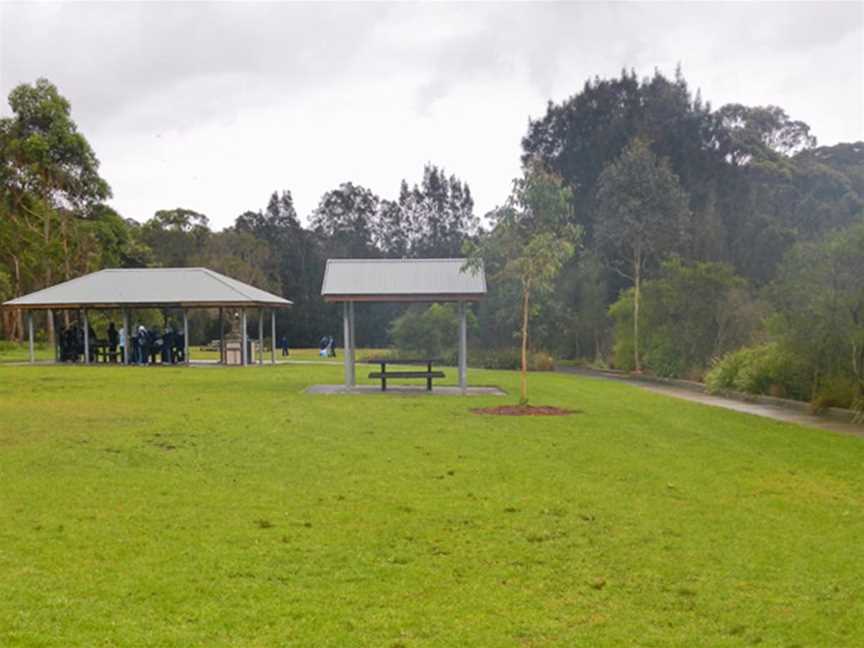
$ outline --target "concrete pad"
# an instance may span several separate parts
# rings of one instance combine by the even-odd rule
[[[425,386],[416,386],[398,385],[388,386],[387,391],[382,391],[379,385],[358,385],[350,389],[342,385],[313,385],[303,390],[309,394],[338,394],[389,395],[436,396],[505,396],[506,392],[495,386],[469,386],[464,394],[458,386],[434,386],[431,392],[426,390]]]

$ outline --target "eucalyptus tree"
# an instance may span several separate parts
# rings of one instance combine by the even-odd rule
[[[14,266],[21,264],[21,243],[25,231],[39,232],[42,248],[35,254],[41,265],[41,283],[46,286],[51,284],[59,267],[65,279],[71,278],[70,242],[75,236],[75,219],[86,215],[97,205],[110,196],[110,187],[99,175],[99,162],[84,135],[79,132],[71,116],[70,104],[48,80],[43,78],[32,84],[21,84],[11,91],[8,99],[13,116],[0,118],[0,188],[4,217],[14,221],[19,234],[13,238],[13,247],[5,249],[5,256],[10,257]],[[48,335],[53,339],[53,322],[48,318]],[[20,273],[16,279],[16,290],[22,286]]]
[[[633,312],[634,364],[636,372],[641,371],[639,343],[639,314],[642,282],[649,268],[666,255],[679,249],[686,237],[690,218],[688,199],[677,178],[665,160],[659,159],[652,153],[646,141],[635,138],[624,150],[621,156],[605,168],[599,179],[596,199],[597,209],[595,229],[595,243],[611,269],[632,282],[634,290]]]
[[[514,188],[506,205],[493,213],[493,230],[477,244],[468,243],[465,250],[469,253],[468,268],[476,268],[484,263],[491,270],[490,277],[492,281],[515,283],[518,287],[519,300],[515,306],[521,314],[521,349],[520,404],[527,404],[527,356],[530,319],[534,298],[552,290],[555,279],[566,262],[574,255],[582,230],[572,224],[572,193],[560,177],[549,171],[539,162],[531,161],[526,165],[524,176],[514,182]]]

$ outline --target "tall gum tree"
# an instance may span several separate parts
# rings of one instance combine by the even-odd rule
[[[0,190],[6,213],[24,227],[40,231],[43,241],[42,260],[44,264],[42,282],[46,287],[53,282],[55,266],[61,266],[65,280],[71,278],[70,247],[70,217],[85,215],[97,205],[111,195],[109,186],[98,174],[99,162],[85,137],[80,133],[71,117],[71,105],[47,79],[39,79],[33,84],[20,84],[9,93],[9,103],[13,116],[0,119]],[[53,343],[53,322],[48,318],[48,334]]]
[[[639,314],[642,282],[649,268],[662,257],[677,250],[686,239],[690,218],[687,195],[666,161],[656,157],[645,140],[637,138],[629,143],[620,156],[603,170],[598,181],[596,203],[595,244],[612,269],[633,283],[634,291],[633,312],[634,368],[637,373],[642,371],[639,343]]]

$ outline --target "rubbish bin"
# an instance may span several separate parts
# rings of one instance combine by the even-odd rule
[[[242,365],[242,344],[238,341],[230,341],[226,343],[225,356],[225,361],[227,365]]]

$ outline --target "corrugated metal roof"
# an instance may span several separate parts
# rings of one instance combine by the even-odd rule
[[[205,268],[148,268],[144,269],[105,269],[5,302],[4,306],[16,306],[27,307],[109,305],[124,306],[155,304],[162,305],[248,305],[287,306],[293,302]]]
[[[406,298],[415,297],[427,300],[435,298],[471,299],[483,296],[486,292],[485,273],[482,268],[477,270],[463,269],[466,259],[328,259],[321,294],[326,298],[345,298],[351,296],[384,299],[394,297]]]

